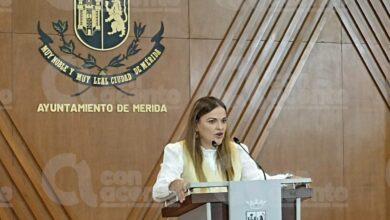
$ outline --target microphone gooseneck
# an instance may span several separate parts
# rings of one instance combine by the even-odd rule
[[[258,168],[262,171],[264,178],[264,180],[268,180],[267,179],[264,169],[261,166],[246,150],[242,145],[239,139],[235,137],[233,139],[235,143],[239,145],[244,151],[256,164]]]

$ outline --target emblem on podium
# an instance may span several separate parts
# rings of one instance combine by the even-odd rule
[[[246,220],[266,220],[266,212],[264,211],[247,211],[246,214]]]
[[[246,202],[251,210],[246,212],[246,220],[266,220],[266,211],[264,210],[262,210],[267,201],[255,199],[255,200]]]

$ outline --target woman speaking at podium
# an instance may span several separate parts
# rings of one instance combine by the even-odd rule
[[[231,181],[273,179],[282,179],[288,177],[290,174],[283,174],[274,176],[270,176],[259,169],[256,163],[248,154],[248,148],[236,139],[232,140],[227,130],[228,123],[227,116],[226,107],[222,101],[214,97],[203,97],[196,101],[191,111],[188,124],[185,140],[175,143],[168,144],[164,150],[163,162],[159,173],[156,182],[153,187],[153,199],[158,202],[162,202],[168,196],[174,192],[178,197],[180,202],[184,201],[188,184],[195,182],[212,182]],[[218,190],[222,189],[209,189],[209,191]]]

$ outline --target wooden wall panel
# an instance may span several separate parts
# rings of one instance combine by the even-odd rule
[[[1,33],[0,36],[0,41],[2,42],[2,46],[0,48],[0,73],[1,71],[0,78],[0,101],[4,104],[6,108],[10,108],[12,104],[13,97],[12,90],[13,86],[12,65],[12,53],[9,52],[12,51],[12,34],[8,33],[9,34]]]
[[[376,40],[380,46],[383,51],[384,49],[385,55],[388,59],[390,55],[390,48],[388,47],[389,41],[390,40],[387,35],[386,31],[383,27],[383,25],[381,21],[381,19],[376,16],[375,11],[371,6],[370,8],[370,2],[360,0],[358,1],[357,2],[357,6],[361,11],[364,17],[364,18],[369,25],[369,27],[372,31],[372,33],[375,37]]]
[[[28,211],[29,210],[24,210],[18,208],[20,207],[15,207],[15,203],[20,204],[22,203],[22,201],[18,201],[16,200],[21,198],[19,194],[17,199],[16,197],[15,188],[14,188],[12,183],[8,180],[9,176],[7,176],[2,164],[0,163],[0,173],[2,174],[0,177],[0,219],[6,219],[6,220],[10,219],[12,220],[17,219],[16,213],[17,212],[23,213],[23,212],[27,213]],[[33,220],[33,217],[30,213],[30,215],[26,215],[28,219],[28,217]],[[18,210],[15,212],[14,209]]]
[[[333,10],[331,10],[331,14],[332,14],[327,20],[316,41],[316,42],[331,43],[341,43],[341,23],[340,23],[338,18]],[[301,32],[300,31],[300,35],[294,42],[301,41],[305,42],[309,40],[310,36],[313,32],[311,27],[309,26],[315,25],[315,22],[313,25],[313,20],[317,16],[318,12],[323,12],[323,7],[324,1],[317,1],[319,0],[315,1],[306,20]]]
[[[8,204],[12,207],[2,207],[5,209],[12,209],[11,211],[20,219],[33,219],[35,218],[30,208],[23,197],[18,189],[13,182],[7,171],[2,163],[0,161],[0,173],[2,174],[0,178],[0,186],[2,187],[6,187],[12,190],[11,193],[11,200],[8,201]],[[7,201],[7,199],[5,199],[5,195],[1,195],[3,196],[3,200],[0,199],[2,201]],[[2,143],[0,144],[4,144],[6,143]]]
[[[190,37],[197,39],[223,39],[225,35],[226,31],[238,10],[240,5],[243,1],[242,0],[234,1],[229,1],[215,0],[211,1],[203,0],[189,0],[190,20]],[[338,20],[338,18],[333,16],[324,29],[317,42],[330,42],[341,43],[341,26]],[[288,10],[290,14],[296,7],[299,1],[295,0],[289,2],[285,10]],[[281,37],[277,37],[277,41],[280,41]],[[252,40],[254,36],[253,35],[249,38]],[[264,36],[262,40],[267,40]],[[285,22],[286,22],[286,19],[281,19]],[[288,23],[284,23],[285,27]],[[239,38],[238,34],[235,38]],[[318,3],[322,1],[315,1]],[[307,35],[306,41],[308,39]],[[207,14],[207,16],[203,15]]]
[[[17,219],[15,215],[12,211],[13,210],[11,210],[7,208],[0,208],[0,219],[11,220]]]
[[[41,219],[51,219],[51,216],[36,190],[34,188],[29,178],[14,156],[12,151],[9,147],[9,145],[2,134],[0,135],[1,151],[1,159],[3,166],[7,168],[7,173],[3,174],[6,175],[8,173],[15,185],[19,190],[25,199],[35,217]]]
[[[374,28],[374,25],[377,26],[375,29],[377,29],[374,34],[380,34],[379,29],[379,25],[386,37],[384,38],[379,38],[380,40],[384,40],[388,39],[390,32],[388,27],[390,26],[390,16],[386,11],[386,10],[381,2],[381,0],[369,1],[365,1],[357,0],[358,4],[363,8],[362,12],[366,14],[371,12],[375,18],[374,20],[376,20],[376,25],[371,24],[370,27]],[[342,43],[352,43],[352,41],[349,37],[347,32],[344,30],[342,30]],[[364,44],[364,40],[362,36],[359,36],[360,41]]]
[[[82,87],[77,88],[70,80],[53,71],[50,65],[40,65],[41,57],[36,56],[27,63],[17,63],[15,81],[27,80],[27,87],[18,87],[15,92],[15,111],[12,111],[12,115],[23,136],[28,140],[30,148],[38,157],[43,167],[53,158],[62,153],[73,153],[79,162],[84,160],[90,168],[92,191],[99,195],[100,191],[104,186],[100,178],[104,171],[132,171],[140,173],[142,183],[147,180],[147,176],[154,164],[149,161],[156,161],[174,125],[173,121],[177,120],[177,114],[181,111],[183,103],[187,102],[189,94],[189,74],[181,74],[189,72],[189,41],[185,39],[165,39],[164,43],[169,50],[164,54],[165,59],[159,63],[149,72],[131,85],[122,88],[136,94],[136,97],[125,97],[111,88],[104,89],[97,91],[92,89],[84,96],[71,100],[70,95],[76,91],[80,91]],[[62,102],[67,101],[85,103],[127,103],[131,104],[148,103],[154,103],[167,104],[169,113],[157,114],[130,113],[88,114],[38,114],[33,103],[48,102]],[[67,207],[71,216],[80,216],[80,218],[97,218],[106,219],[110,217],[121,219],[125,218],[128,211],[127,205],[123,207],[100,209],[92,207],[81,200],[77,205]],[[58,173],[58,181],[56,185],[61,189],[69,189],[76,192],[81,191],[78,182],[80,178],[70,169]],[[25,60],[32,55],[24,51],[33,51],[38,39],[27,35],[17,36],[18,50],[14,52],[21,60]],[[148,51],[149,38],[141,39],[140,47]],[[55,85],[51,85],[46,78],[54,78]],[[160,134],[154,138],[147,138],[153,134]],[[130,197],[128,201],[118,203],[133,203]],[[36,68],[34,73],[28,72],[32,68]],[[160,126],[144,126],[156,123]],[[106,57],[112,57],[116,51]],[[36,88],[31,92],[28,88]],[[99,152],[94,155],[90,151]]]
[[[381,49],[381,43],[388,43],[383,41],[379,41],[375,34],[373,33],[372,29],[367,21],[367,19],[362,11],[358,4],[355,4],[355,2],[349,0],[345,0],[345,6],[348,10],[350,15],[353,19],[362,35],[364,42],[367,46],[367,48],[373,56],[376,63],[380,71],[386,78],[390,78],[390,66],[388,58],[386,55],[386,50]]]
[[[264,43],[260,40],[265,36],[267,36],[267,32],[273,32],[276,27],[276,23],[280,20],[281,12],[286,3],[285,1],[275,1],[268,5],[267,10],[262,17],[262,21],[259,26],[254,38],[250,43],[248,48],[243,56],[242,60],[236,70],[232,71],[235,73],[229,80],[229,82],[226,86],[226,88],[222,87],[224,81],[228,81],[225,79],[220,77],[218,84],[216,84],[220,86],[214,88],[210,94],[218,97],[222,97],[222,99],[228,107],[228,114],[233,107],[232,103],[235,103],[236,99],[231,97],[237,97],[241,88],[243,83],[246,82],[251,81],[251,76],[256,75],[261,76],[262,74],[259,70],[256,74],[259,64],[263,61],[263,58],[267,59],[269,56],[265,56],[273,46],[275,38],[272,37]],[[236,123],[233,119],[232,124]],[[244,85],[243,89],[246,89],[246,86]],[[258,80],[253,80],[254,83]],[[274,37],[277,34],[273,34]]]
[[[0,206],[0,219],[9,220],[16,220],[17,218],[14,211],[10,207],[6,207]],[[4,197],[0,191],[0,200],[3,200],[4,198]]]
[[[388,78],[388,70],[390,66],[389,66],[388,62],[384,69],[378,61],[380,59],[376,57],[377,55],[372,52],[372,43],[366,39],[365,33],[361,23],[351,12],[352,5],[344,2],[345,3],[340,6],[334,3],[334,7],[344,26],[360,55],[369,71],[369,73],[372,77],[381,95],[385,101],[388,107],[390,107],[390,88],[389,81],[385,78]],[[363,46],[359,37],[364,38],[364,42],[367,42],[367,47]],[[333,0],[333,2],[338,2],[335,0]]]
[[[215,0],[211,1],[207,0],[188,0],[189,4],[189,12],[190,34],[190,38],[197,39],[223,39],[227,30],[231,24],[233,20],[240,8],[244,0],[231,1]],[[235,38],[238,38],[239,34],[235,34]]]
[[[316,17],[313,31],[307,44],[305,44],[303,52],[299,54],[297,48],[299,49],[299,42],[295,42],[292,47],[293,57],[299,56],[299,61],[293,58],[292,62],[296,62],[295,66],[287,66],[287,74],[281,72],[278,77],[284,78],[286,74],[288,76],[290,71],[292,72],[289,80],[282,93],[279,97],[276,106],[272,107],[275,104],[271,104],[269,107],[262,104],[261,108],[267,108],[266,114],[257,114],[255,121],[251,123],[255,123],[254,130],[259,134],[257,140],[256,146],[253,147],[252,154],[257,157],[263,146],[268,136],[270,128],[272,128],[289,96],[299,78],[302,71],[309,57],[317,39],[321,31],[325,25],[330,15],[330,11],[333,5],[328,3],[327,7],[326,5],[321,7],[325,10],[322,14],[318,14],[321,9],[319,7]],[[283,87],[278,80],[273,86],[277,90]],[[259,123],[263,123],[265,120],[267,123],[264,128],[256,126]],[[281,67],[281,71],[285,71],[285,67]],[[288,60],[284,60],[284,64],[288,63]],[[273,95],[271,90],[268,94],[272,94],[271,99]],[[271,115],[267,113],[271,111]],[[260,108],[260,113],[262,113]],[[263,126],[262,124],[259,126]],[[262,120],[259,122],[257,121]]]
[[[0,100],[7,111],[1,112],[1,131],[5,137],[0,156],[4,168],[0,173],[10,172],[8,176],[0,177],[0,183],[15,183],[15,213],[17,217],[35,215],[42,219],[58,218],[61,208],[45,196],[39,182],[43,170],[54,166],[52,159],[68,160],[69,152],[83,171],[67,168],[46,173],[57,175],[50,181],[58,195],[62,190],[75,192],[79,201],[73,205],[65,205],[64,213],[73,219],[160,219],[159,207],[151,207],[150,188],[159,169],[163,147],[167,142],[179,140],[184,130],[189,106],[199,97],[209,94],[218,96],[235,109],[230,118],[232,129],[237,125],[236,134],[246,142],[270,172],[290,171],[299,175],[313,177],[316,197],[305,204],[303,216],[307,219],[357,219],[365,217],[383,219],[389,206],[390,193],[383,180],[386,160],[385,153],[388,147],[389,113],[378,92],[386,90],[386,84],[378,91],[369,73],[378,72],[388,79],[389,41],[389,15],[384,1],[330,0],[329,7],[338,6],[326,16],[322,14],[328,0],[294,0],[260,1],[256,0],[224,1],[220,0],[132,1],[131,20],[148,25],[139,45],[145,51],[149,50],[150,38],[159,28],[161,20],[165,25],[164,44],[168,50],[152,70],[134,82],[120,87],[136,95],[128,98],[113,88],[91,89],[77,98],[69,96],[84,89],[58,73],[39,56],[37,49],[39,45],[36,26],[39,19],[43,28],[52,34],[51,21],[66,18],[72,28],[73,1],[16,0],[9,4],[0,3]],[[45,102],[56,103],[154,103],[167,104],[169,113],[164,114],[36,114],[36,104]],[[105,187],[100,175],[106,172],[133,172],[138,177],[127,189],[145,189],[141,197],[133,196],[121,201],[119,197],[114,198],[114,203],[102,205],[101,190]],[[119,48],[105,53],[95,52],[99,62],[105,62],[125,49]],[[364,195],[373,203],[382,202],[361,215],[354,214],[362,209]],[[351,44],[363,43],[369,57],[361,60]],[[91,53],[69,32],[69,38],[73,38],[79,53],[86,54]],[[362,21],[342,33],[341,23],[346,26],[345,20]],[[81,193],[88,194],[87,199],[97,199],[97,205],[88,203]],[[318,18],[326,21],[324,27],[316,28]],[[358,176],[360,169],[369,177],[369,181]],[[66,56],[69,62],[81,65],[80,61]],[[356,36],[354,42],[348,39],[352,31]],[[353,79],[355,72],[359,72],[363,78]],[[364,67],[369,59],[371,65],[368,72]],[[282,110],[280,115],[273,109],[275,105]],[[31,211],[20,211],[24,207],[30,207]],[[9,210],[0,214],[12,216]],[[122,185],[113,183],[111,187],[118,188]],[[140,54],[130,60],[142,58]],[[365,84],[357,88],[354,83]],[[367,133],[366,124],[372,129]],[[4,95],[1,89],[10,91]],[[342,196],[347,191],[347,200]],[[58,50],[58,43],[52,47]],[[257,89],[258,95],[251,95]]]
[[[146,30],[144,36],[147,37],[153,37],[154,35],[160,27],[160,21],[164,22],[165,28],[166,26],[164,37],[171,38],[189,38],[189,0],[166,0],[152,1],[150,0],[146,1],[142,0],[140,1],[131,1],[131,20],[134,21],[141,22],[148,25],[151,29]]]
[[[375,86],[361,61],[355,48],[351,45],[343,45],[343,83],[344,91],[343,95],[344,141],[344,173],[345,185],[348,190],[348,201],[346,209],[346,219],[387,219],[386,214],[386,185],[385,181],[386,165],[386,150],[389,146],[386,138],[389,134],[388,126],[389,122],[389,111],[382,99],[376,90]]]
[[[251,92],[250,98],[246,103],[244,110],[240,108],[242,105],[234,105],[232,109],[229,113],[229,117],[234,124],[236,124],[233,131],[246,132],[257,111],[257,110],[263,101],[276,76],[282,62],[285,58],[291,46],[288,39],[295,39],[307,16],[314,1],[302,1],[300,5],[294,10],[293,15],[285,30],[283,27],[283,22],[278,22],[278,26],[276,26],[275,33],[271,32],[273,37],[278,33],[283,33],[282,41],[278,45],[276,50],[272,56],[272,58],[262,73],[261,79]],[[272,36],[268,42],[272,42]],[[283,11],[282,16],[285,14]],[[263,51],[266,53],[269,51]]]
[[[386,9],[383,6],[380,1],[369,1],[371,9],[375,12],[376,15],[378,20],[380,20],[380,24],[381,23],[384,30],[387,34],[388,38],[390,34],[390,30],[387,28],[385,28],[390,26],[390,22],[388,18],[390,17],[390,15],[388,11],[386,13]]]
[[[267,96],[262,104],[259,108],[256,117],[252,122],[252,125],[247,133],[242,132],[242,136],[241,139],[245,141],[249,146],[254,146],[258,138],[258,134],[263,130],[274,107],[283,91],[287,81],[293,71],[299,73],[301,70],[296,70],[297,62],[305,63],[308,56],[304,54],[311,54],[312,45],[317,39],[323,31],[323,28],[326,22],[329,17],[329,13],[322,13],[326,2],[316,1],[302,28],[297,37],[296,41],[292,43],[291,47],[279,70],[275,80]],[[315,32],[309,38],[306,36],[311,32]],[[311,43],[303,43],[309,39]]]
[[[28,1],[28,2],[21,0],[14,0],[12,5],[13,11],[13,32],[18,33],[24,33],[26,34],[37,33],[36,24],[38,20],[45,21],[53,21],[61,19],[72,21],[73,15],[73,1],[50,1],[50,2],[42,0]],[[50,30],[50,34],[55,34],[55,30]]]
[[[390,125],[389,121],[390,119],[390,115],[388,114],[385,116],[387,117],[386,129],[385,141],[386,155],[387,155],[386,160],[386,202],[386,214],[388,220],[390,217],[390,175],[390,135],[387,134],[390,132]],[[390,47],[390,43],[388,46]]]
[[[217,50],[219,45],[221,41],[220,40],[198,39],[190,39],[190,73],[191,95],[193,95],[197,86],[199,83],[210,61]]]
[[[229,86],[232,87],[237,87],[237,82],[244,78],[245,75],[251,67],[261,47],[261,40],[270,25],[272,18],[276,17],[276,11],[283,6],[284,1],[278,1],[275,3],[268,1],[263,1],[254,6],[254,10],[246,24],[246,25],[236,44],[234,49],[229,56],[223,68],[221,69],[214,86],[208,94],[209,95],[217,97],[222,97]],[[255,36],[248,47],[248,39],[255,32]],[[257,28],[260,26],[261,24],[261,28]]]
[[[328,43],[341,43],[342,37],[342,26],[339,20],[334,11],[332,11],[332,15],[326,23],[317,41],[317,42]]]
[[[276,41],[280,41],[284,40],[293,41],[294,37],[290,36],[284,39],[286,30],[290,28],[296,27],[297,28],[301,26],[296,26],[292,21],[293,17],[298,13],[299,14],[297,11],[299,7],[303,8],[308,7],[310,12],[310,8],[314,5],[314,2],[297,0],[288,0],[290,1],[286,1],[286,3],[284,7],[280,10],[281,15],[279,19],[278,24],[279,31],[277,31],[273,32],[275,36],[274,36]],[[304,12],[304,19],[306,14]],[[266,38],[262,39],[266,41]],[[323,1],[318,1],[321,2]]]
[[[0,33],[4,32],[7,33],[11,32],[12,30],[12,5],[13,1],[2,1],[0,4]]]
[[[341,54],[341,45],[328,43],[317,43],[314,48],[305,67],[277,121],[271,130],[267,141],[260,155],[259,160],[268,172],[272,173],[289,172],[304,176],[309,176],[313,179],[314,198],[304,204],[303,219],[343,219],[343,207],[332,207],[338,205],[338,201],[330,197],[332,192],[325,195],[327,187],[330,186],[330,190],[343,187],[343,160],[342,89]]]

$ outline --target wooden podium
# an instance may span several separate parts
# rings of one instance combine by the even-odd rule
[[[179,203],[176,196],[172,196],[165,202],[165,206],[162,210],[162,217],[177,217],[181,220],[203,219],[206,220],[228,220],[233,210],[229,210],[229,196],[229,192],[206,193],[192,193],[193,190],[197,188],[202,188],[225,187],[229,190],[230,182],[220,182],[218,183],[195,183],[190,185],[188,195],[183,203]],[[281,192],[279,196],[281,196],[280,200],[281,206],[281,219],[286,220],[300,220],[301,216],[301,201],[310,198],[312,194],[312,190],[309,186],[311,179],[307,178],[303,179],[292,179],[280,180],[281,184],[280,188]],[[252,213],[248,213],[246,217],[244,215],[241,219],[250,220],[275,220],[275,217],[260,217],[260,213],[256,218]],[[247,187],[242,190],[253,191]],[[266,185],[268,181],[260,181]],[[240,220],[236,218],[233,220]],[[231,192],[230,197],[232,197]]]

